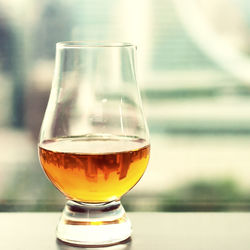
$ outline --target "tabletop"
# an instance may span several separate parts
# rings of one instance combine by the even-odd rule
[[[133,233],[131,239],[125,243],[112,246],[94,249],[116,250],[171,250],[184,250],[188,249],[193,250],[236,250],[250,250],[250,213],[151,213],[147,212],[143,213],[136,212],[134,213],[127,213],[132,222],[133,228]],[[92,249],[94,248],[85,248],[67,245],[55,239],[55,229],[61,213],[0,213],[0,249],[9,250],[67,250]]]

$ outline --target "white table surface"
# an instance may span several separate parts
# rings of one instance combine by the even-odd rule
[[[184,250],[188,249],[193,250],[250,250],[250,213],[128,213],[133,225],[133,231],[132,240],[126,243],[104,248],[94,248],[94,249],[116,250]],[[55,239],[55,228],[61,213],[0,213],[0,250],[78,250],[82,248],[65,245]],[[84,248],[82,249],[93,249],[93,248]]]

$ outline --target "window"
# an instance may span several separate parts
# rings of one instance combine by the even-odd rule
[[[26,210],[60,210],[65,199],[46,178],[39,165],[37,154],[37,139],[43,115],[48,99],[54,67],[55,43],[59,41],[72,40],[101,41],[123,41],[136,43],[138,47],[138,79],[148,120],[152,142],[152,153],[149,166],[141,182],[123,199],[128,209],[166,210],[219,210],[236,209],[249,210],[250,175],[249,170],[250,157],[249,153],[250,147],[250,75],[248,70],[250,66],[249,48],[250,21],[249,17],[250,6],[247,0],[214,1],[196,0],[148,0],[144,1],[120,0],[99,1],[95,0],[47,1],[38,2],[31,0],[7,1],[0,0],[0,145],[2,153],[0,155],[0,207],[1,211]]]

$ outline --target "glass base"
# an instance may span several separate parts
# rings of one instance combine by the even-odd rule
[[[131,225],[130,221],[126,215],[125,211],[120,202],[121,201],[115,201],[107,203],[97,204],[93,204],[83,203],[72,201],[67,201],[66,205],[63,212],[62,216],[57,227],[57,238],[64,242],[69,243],[76,245],[97,246],[112,245],[123,241],[127,239],[131,236]]]

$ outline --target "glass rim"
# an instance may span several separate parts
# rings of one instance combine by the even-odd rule
[[[60,42],[57,42],[56,45],[57,48],[64,48],[68,49],[73,48],[119,48],[132,47],[136,48],[136,45],[126,42],[111,42],[93,41],[64,41]]]

